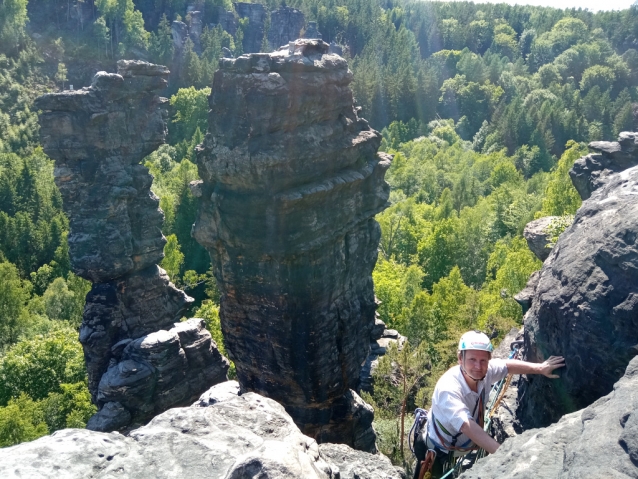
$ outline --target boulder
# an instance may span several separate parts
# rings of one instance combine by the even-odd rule
[[[276,402],[253,393],[239,395],[230,393],[237,386],[223,383],[205,393],[204,398],[221,398],[207,407],[174,408],[155,417],[149,424],[133,431],[127,436],[116,433],[103,433],[79,429],[66,429],[30,442],[7,448],[0,449],[0,477],[8,479],[22,477],[81,479],[92,477],[152,478],[157,479],[181,477],[192,479],[241,479],[245,478],[278,479],[355,479],[400,479],[406,476],[396,469],[386,457],[353,450],[345,445],[323,444],[320,449],[315,440],[303,435],[281,405]]]
[[[638,352],[638,221],[638,166],[620,172],[607,175],[603,184],[594,190],[575,215],[574,223],[562,233],[556,245],[542,268],[530,309],[524,318],[526,359],[535,362],[541,362],[551,355],[560,355],[566,358],[566,367],[557,371],[561,378],[554,381],[541,376],[528,376],[519,389],[522,397],[517,416],[526,428],[550,425],[565,414],[584,408],[612,390],[613,385],[622,375],[627,364]]]
[[[342,444],[328,444],[319,444],[319,450],[321,455],[331,466],[334,473],[338,469],[340,479],[361,479],[365,478],[376,479],[408,479],[404,470],[398,467],[393,466],[387,457],[380,455],[373,456],[374,460],[371,460],[370,454],[360,451],[354,450]]]
[[[551,252],[550,243],[550,234],[548,230],[553,221],[559,219],[559,217],[553,216],[548,216],[533,221],[527,224],[524,230],[523,235],[527,242],[529,248],[541,261],[545,261]]]
[[[461,475],[460,479],[479,479],[490,478],[511,479],[603,478],[638,478],[638,358],[634,358],[627,367],[624,375],[613,387],[612,391],[586,408],[566,415],[557,423],[547,428],[529,430],[516,437],[506,440],[496,453],[481,460],[468,471]]]
[[[359,391],[363,391],[368,393],[372,393],[374,389],[374,381],[373,374],[378,364],[379,358],[385,355],[389,346],[394,343],[400,350],[408,339],[401,335],[395,330],[386,329],[384,322],[377,318],[370,337],[370,351],[361,369],[359,387]]]
[[[217,384],[225,381],[229,365],[229,361],[220,354],[215,343],[204,326],[204,319],[193,318],[185,322],[177,323],[171,330],[161,330],[142,337],[136,340],[127,341],[122,351],[101,378],[97,393],[98,405],[105,405],[89,421],[87,428],[98,431],[108,431],[120,429],[131,424],[141,424],[170,407],[189,404],[201,394],[202,384]]]

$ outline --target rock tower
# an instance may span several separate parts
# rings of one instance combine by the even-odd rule
[[[89,422],[89,427],[101,430],[112,430],[143,422],[172,406],[190,403],[212,385],[225,379],[229,363],[220,354],[201,320],[195,319],[176,325],[191,300],[184,292],[176,288],[158,265],[162,258],[165,241],[161,231],[163,216],[158,199],[150,190],[152,177],[140,161],[163,143],[166,132],[165,115],[158,92],[166,87],[169,72],[165,67],[134,61],[119,61],[117,74],[97,72],[90,87],[79,90],[44,95],[36,100],[36,107],[40,110],[41,140],[44,150],[55,162],[54,176],[63,198],[63,207],[70,220],[69,251],[73,272],[94,283],[87,296],[80,336],[84,351],[91,395],[100,410]]]
[[[320,40],[300,40],[273,54],[252,54],[233,59],[222,59],[212,87],[208,133],[197,154],[201,182],[192,186],[196,196],[200,196],[200,209],[192,234],[211,254],[214,273],[222,294],[220,314],[225,340],[243,390],[258,392],[283,404],[303,432],[322,442],[342,442],[364,450],[375,450],[372,411],[352,390],[358,387],[360,369],[369,352],[371,331],[375,323],[375,301],[371,274],[376,261],[380,229],[373,216],[386,207],[390,189],[383,179],[391,157],[376,153],[382,136],[357,115],[349,85],[353,78],[345,60],[328,52],[328,45]]]

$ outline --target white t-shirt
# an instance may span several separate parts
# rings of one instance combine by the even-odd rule
[[[446,451],[453,440],[453,436],[459,433],[462,425],[467,419],[473,419],[478,425],[481,412],[478,405],[479,395],[483,395],[483,403],[486,407],[492,385],[507,376],[508,372],[505,360],[491,358],[485,378],[478,383],[478,392],[472,391],[463,376],[459,365],[451,368],[437,382],[432,398],[432,406],[428,414],[427,433],[430,440],[439,448]],[[455,448],[469,448],[474,445],[472,441],[462,433],[456,440]],[[434,428],[434,420],[439,433],[445,440],[445,444],[441,444],[441,440]]]

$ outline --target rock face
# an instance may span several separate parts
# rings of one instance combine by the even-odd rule
[[[638,164],[638,133],[630,132],[623,132],[619,135],[618,142],[606,142],[602,141],[589,143],[589,147],[597,152],[578,159],[570,172],[571,180],[583,200],[588,199],[594,190],[603,185],[607,177],[611,174],[625,170]]]
[[[541,362],[552,354],[566,357],[566,368],[558,371],[562,379],[552,380],[539,376],[530,376],[521,386],[521,404],[517,414],[525,428],[545,426],[558,420],[562,415],[585,407],[611,391],[613,385],[621,376],[627,364],[638,352],[638,221],[638,166],[618,173],[597,177],[596,182],[601,184],[582,205],[575,217],[574,223],[561,236],[542,269],[531,307],[524,319],[526,359],[535,362]],[[615,153],[616,157],[629,156],[634,151],[632,146]],[[621,134],[621,140],[634,134]],[[625,158],[627,165],[633,161]]]
[[[115,433],[110,434],[78,429],[66,429],[31,442],[0,450],[0,477],[7,478],[23,477],[82,479],[89,477],[112,477],[165,479],[179,477],[194,479],[240,479],[245,478],[278,479],[402,479],[406,475],[393,467],[387,458],[352,450],[346,446],[327,444],[319,446],[314,440],[302,434],[282,406],[276,402],[253,393],[236,396],[237,383],[223,383],[205,393],[207,398],[218,398],[209,407],[189,407],[172,409],[154,418],[149,424],[131,432],[128,437]]]
[[[527,242],[529,248],[540,260],[544,262],[550,254],[551,250],[548,246],[550,243],[550,236],[548,230],[553,221],[559,219],[559,217],[553,216],[548,216],[533,221],[527,224],[524,230],[523,235]]]
[[[90,87],[80,90],[44,95],[36,100],[36,106],[44,112],[40,115],[41,139],[44,150],[55,162],[54,176],[63,198],[63,207],[70,220],[69,251],[73,272],[94,283],[87,297],[80,334],[93,401],[101,408],[113,402],[93,424],[117,424],[125,428],[125,422],[148,420],[152,415],[173,405],[190,401],[215,382],[196,384],[198,378],[217,381],[224,379],[228,363],[219,354],[208,333],[197,323],[174,327],[191,300],[184,292],[175,288],[163,270],[157,266],[163,257],[164,238],[161,232],[163,218],[158,199],[150,190],[152,178],[140,161],[163,143],[166,132],[165,115],[161,107],[164,100],[156,94],[165,87],[168,70],[164,67],[136,61],[120,61],[118,74],[97,73]]]
[[[515,301],[516,301],[521,305],[524,315],[530,309],[533,301],[537,285],[540,279],[540,270],[531,274],[525,288],[514,296]]]
[[[198,153],[200,209],[193,231],[194,237],[209,250],[221,295],[220,318],[230,357],[234,360],[242,390],[258,392],[283,404],[304,433],[324,441],[359,444],[361,430],[369,430],[372,417],[349,390],[357,388],[361,366],[367,355],[376,311],[371,273],[376,261],[380,230],[373,216],[386,207],[390,189],[383,179],[391,158],[376,154],[382,136],[356,115],[349,85],[353,78],[344,59],[326,53],[328,45],[320,41],[298,40],[295,45],[271,54],[245,55],[234,60],[222,59],[212,87],[208,135]],[[342,436],[346,422],[355,420],[369,424],[351,424],[350,430],[359,432]],[[364,450],[374,450],[374,444],[359,445]]]
[[[366,359],[361,369],[360,376],[359,391],[364,391],[372,394],[374,384],[373,373],[377,366],[379,357],[384,356],[390,344],[396,344],[401,349],[407,338],[401,335],[395,330],[390,330],[386,329],[385,323],[377,318],[370,337],[370,353]]]
[[[313,21],[309,22],[308,21],[308,25],[304,33],[304,38],[309,39],[322,39],[322,35],[319,31],[317,26],[317,22]]]
[[[268,31],[268,41],[271,49],[276,50],[280,47],[286,45],[291,41],[298,39],[299,35],[305,24],[305,15],[300,11],[290,7],[284,6],[271,12],[270,17],[270,27]]]
[[[489,433],[496,440],[501,444],[507,438],[516,436],[522,432],[522,428],[516,414],[518,403],[518,387],[521,380],[520,375],[512,375],[509,385],[502,399],[498,408],[492,418],[491,427]],[[513,328],[505,337],[492,354],[492,358],[508,359],[512,351],[513,342],[519,349],[519,354],[518,359],[522,358],[525,350],[522,347],[523,329]],[[490,395],[490,402],[493,398]]]
[[[247,30],[245,30],[242,44],[244,53],[256,53],[261,51],[261,47],[264,35],[264,29],[267,13],[263,5],[258,3],[235,2],[234,4],[235,10],[240,18],[245,18],[249,21]]]
[[[612,392],[583,410],[566,415],[556,424],[544,429],[533,429],[505,442],[496,453],[480,461],[469,471],[459,477],[464,479],[500,478],[509,479],[602,478],[638,478],[638,358],[634,358],[627,367],[624,377],[614,385]]]

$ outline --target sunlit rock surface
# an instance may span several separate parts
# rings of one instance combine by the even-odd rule
[[[612,391],[586,408],[562,417],[559,422],[546,428],[529,430],[516,437],[508,439],[496,453],[481,460],[459,478],[466,479],[500,478],[505,479],[521,479],[638,478],[638,358],[634,358],[627,367],[624,375],[613,387]]]
[[[376,154],[382,137],[356,114],[349,85],[353,78],[343,57],[327,53],[328,45],[318,40],[298,40],[294,45],[271,54],[253,54],[221,61],[212,86],[208,134],[198,153],[198,169],[203,182],[193,186],[200,197],[200,210],[192,234],[210,253],[221,296],[220,317],[229,355],[234,360],[242,390],[258,392],[283,404],[303,432],[323,442],[342,442],[364,450],[375,450],[371,412],[352,390],[357,389],[361,366],[368,355],[375,318],[375,303],[371,273],[376,263],[380,229],[373,216],[386,207],[390,189],[383,179],[391,157]]]
[[[0,449],[0,475],[3,479],[16,478],[50,478],[81,479],[95,477],[149,479],[170,479],[181,477],[192,479],[242,479],[246,478],[279,479],[406,479],[403,471],[394,467],[386,457],[354,450],[344,445],[326,444],[318,445],[316,441],[302,434],[281,405],[272,400],[253,393],[237,395],[238,383],[228,382],[218,385],[206,392],[196,407],[174,408],[154,418],[149,424],[131,432],[128,436],[77,429],[65,429],[31,442]]]
[[[638,354],[638,191],[638,165],[618,172],[597,170],[592,173],[592,181],[579,175],[578,180],[590,185],[590,194],[576,214],[574,223],[562,233],[541,270],[531,301],[531,308],[524,318],[526,360],[542,362],[551,355],[565,356],[566,367],[556,371],[562,378],[554,380],[539,376],[530,376],[519,385],[520,403],[517,414],[524,428],[550,425],[565,414],[584,408],[611,391],[615,382],[619,380],[630,360]],[[571,174],[583,175],[582,166],[593,157],[604,157],[605,161],[619,161],[614,168],[618,171],[623,165],[638,164],[638,151],[635,147],[636,133],[621,133],[618,143],[597,143],[590,145],[603,153],[578,159]]]
[[[92,282],[93,286],[87,296],[80,336],[83,347],[92,398],[101,410],[88,426],[103,430],[113,430],[142,422],[173,405],[187,404],[213,384],[225,379],[228,361],[220,355],[206,330],[194,323],[188,334],[174,325],[192,300],[172,284],[164,271],[157,265],[163,257],[164,238],[161,231],[163,216],[158,199],[150,190],[152,177],[140,161],[163,143],[166,132],[165,113],[158,92],[167,87],[167,67],[136,61],[119,61],[117,74],[102,72],[96,74],[90,87],[79,90],[44,95],[36,100],[36,107],[42,111],[40,136],[44,150],[55,162],[55,181],[62,194],[64,211],[70,219],[69,254],[74,273]],[[158,355],[143,347],[134,349],[137,342],[160,345]],[[173,340],[162,341],[156,336],[159,330],[171,331]],[[129,353],[149,351],[150,357],[134,359]],[[127,386],[114,395],[114,383]],[[188,353],[201,346],[202,351],[195,355]],[[198,385],[195,379],[201,373],[203,381]]]

